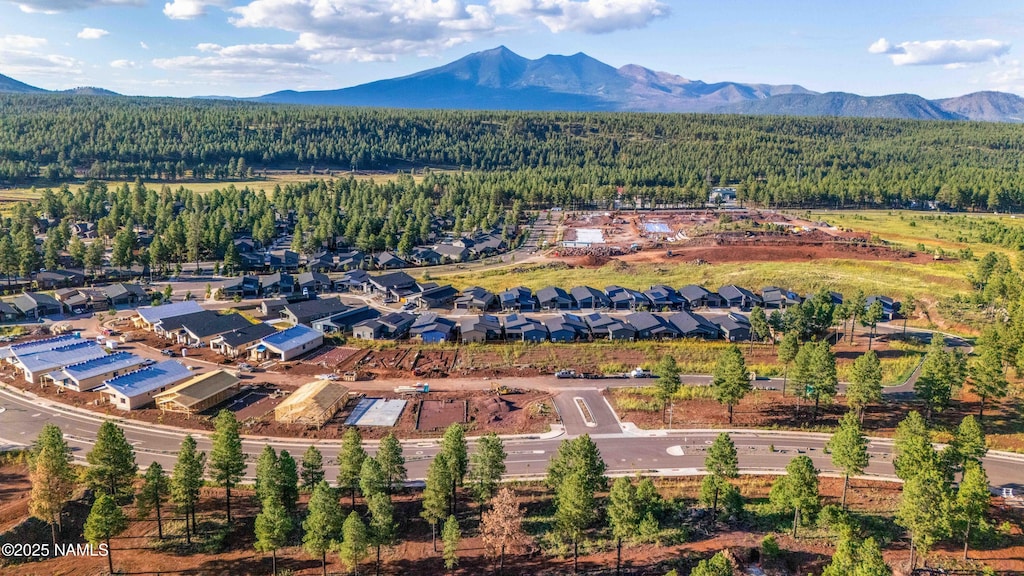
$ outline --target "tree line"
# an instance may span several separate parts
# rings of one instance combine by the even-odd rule
[[[1016,161],[1024,145],[1024,138],[1012,124],[844,118],[759,117],[726,115],[544,112],[428,111],[310,107],[152,98],[95,98],[61,95],[0,95],[0,181],[25,182],[38,177],[52,182],[71,177],[179,180],[245,178],[265,168],[319,167],[346,170],[392,170],[423,166],[463,169],[492,173],[485,183],[511,188],[531,206],[573,202],[607,205],[622,188],[660,204],[704,203],[709,185],[738,185],[742,201],[773,206],[833,206],[898,205],[934,201],[957,209],[1019,207],[1024,204],[1024,183]]]

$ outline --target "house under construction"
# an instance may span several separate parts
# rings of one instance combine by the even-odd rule
[[[278,422],[289,424],[301,424],[313,427],[320,428],[333,417],[335,413],[343,407],[347,399],[349,388],[337,382],[326,380],[319,380],[303,385],[282,402],[275,409],[275,417]]]
[[[197,414],[219,404],[237,394],[240,380],[234,375],[223,370],[217,370],[205,374],[199,375],[175,386],[155,396],[156,405],[162,410]]]

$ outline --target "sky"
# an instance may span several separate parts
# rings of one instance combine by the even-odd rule
[[[408,74],[447,63],[470,53],[503,45],[527,58],[583,52],[616,67],[635,64],[697,80],[801,85],[811,90],[852,92],[864,95],[914,93],[929,98],[951,97],[981,90],[996,90],[1024,94],[1024,3],[1004,0],[861,0],[857,2],[828,0],[59,0],[0,0],[0,73],[49,90],[95,85],[129,95],[166,96],[226,95],[254,96],[284,89],[335,89]]]

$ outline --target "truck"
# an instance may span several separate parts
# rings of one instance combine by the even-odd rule
[[[395,393],[404,394],[429,393],[429,383],[422,382],[417,384],[414,386],[399,386],[394,389]]]
[[[637,367],[629,372],[628,375],[631,378],[649,378],[653,377],[653,373],[649,370],[646,370],[641,367]]]

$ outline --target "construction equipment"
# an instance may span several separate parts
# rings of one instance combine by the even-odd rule
[[[500,396],[505,395],[520,394],[524,392],[521,389],[504,385],[496,385],[492,387],[496,394]]]

